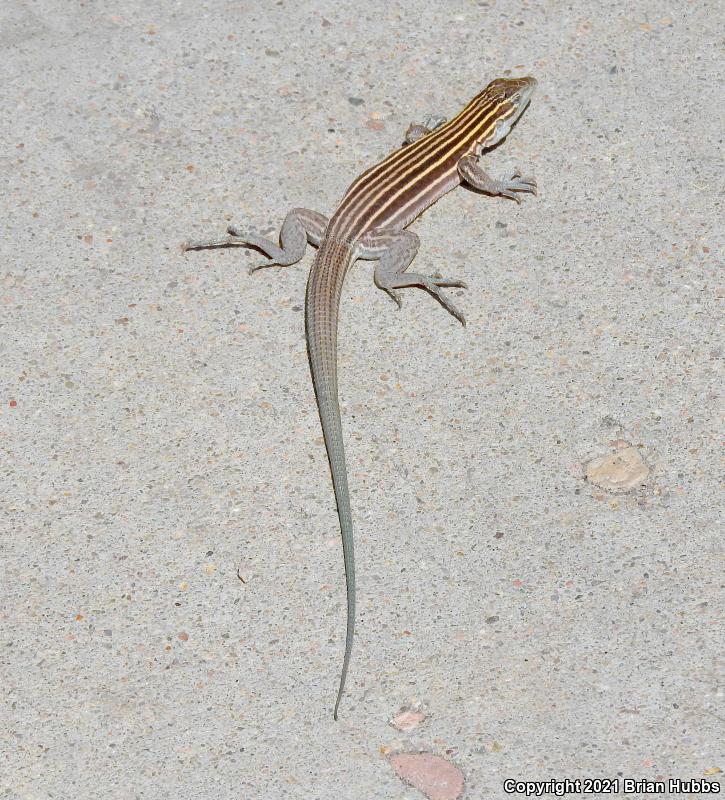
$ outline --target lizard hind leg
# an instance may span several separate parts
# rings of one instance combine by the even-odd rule
[[[288,213],[282,226],[279,237],[280,246],[265,238],[254,234],[246,234],[236,226],[230,225],[227,230],[229,236],[221,239],[185,243],[183,251],[232,246],[240,246],[256,248],[269,257],[269,261],[250,268],[250,273],[260,268],[276,265],[287,266],[297,263],[304,255],[308,242],[314,246],[318,246],[328,225],[328,219],[319,213],[301,208],[295,208]]]
[[[465,319],[463,315],[440,289],[445,288],[467,288],[463,281],[406,272],[418,251],[420,238],[411,231],[379,231],[367,233],[360,241],[355,256],[365,260],[376,260],[374,279],[377,286],[389,294],[398,305],[403,306],[397,289],[415,287],[423,288],[435,297],[443,307],[465,326]]]

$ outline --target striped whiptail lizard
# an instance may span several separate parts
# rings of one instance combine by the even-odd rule
[[[440,289],[466,286],[462,281],[433,277],[406,271],[418,252],[419,236],[405,228],[438,198],[462,183],[491,195],[501,195],[520,202],[519,192],[536,192],[536,181],[515,172],[509,179],[493,180],[478,163],[482,150],[501,142],[527,106],[537,83],[533,78],[496,79],[470,101],[460,113],[449,121],[434,116],[423,125],[411,125],[407,132],[404,146],[361,174],[350,186],[331,218],[300,207],[289,211],[280,231],[280,246],[260,236],[247,234],[230,225],[225,239],[186,243],[184,251],[227,246],[251,246],[264,252],[271,260],[249,271],[272,265],[289,266],[302,259],[308,242],[318,249],[309,274],[306,297],[306,336],[310,366],[334,489],[341,532],[347,591],[347,619],[345,652],[334,712],[336,720],[349,666],[355,624],[355,577],[352,521],[338,395],[337,364],[337,326],[342,287],[349,269],[357,259],[377,261],[373,280],[400,306],[399,289],[416,286],[428,290],[452,315],[465,325],[464,317]]]

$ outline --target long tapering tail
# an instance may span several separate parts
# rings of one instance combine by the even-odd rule
[[[352,250],[345,244],[334,242],[323,242],[311,268],[307,286],[306,303],[306,335],[310,367],[331,474],[337,507],[342,541],[344,565],[346,577],[347,617],[345,651],[339,687],[334,709],[334,720],[338,719],[338,710],[345,685],[350,661],[355,625],[355,578],[353,532],[345,456],[338,396],[337,367],[337,336],[338,314],[342,287],[346,273],[352,261]]]

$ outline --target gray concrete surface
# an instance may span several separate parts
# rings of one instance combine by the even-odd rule
[[[721,3],[447,2],[68,2],[4,0],[0,8],[2,172],[0,439],[2,446],[0,797],[15,800],[71,798],[419,798],[392,770],[387,755],[425,750],[450,759],[466,776],[465,798],[501,798],[503,778],[723,776],[721,542],[718,461],[721,330],[718,292],[722,178]],[[454,292],[469,321],[465,331],[424,292],[408,291],[401,312],[373,285],[370,264],[358,264],[345,291],[341,335],[341,390],[356,527],[360,612],[349,686],[338,725],[330,719],[344,643],[344,584],[336,518],[307,365],[301,311],[308,264],[247,276],[257,256],[239,251],[180,254],[185,238],[221,234],[229,220],[270,233],[294,204],[329,212],[355,175],[397,146],[408,124],[432,112],[451,115],[489,80],[509,70],[541,81],[531,107],[487,164],[497,176],[519,165],[538,177],[541,196],[516,204],[458,189],[417,220],[419,268],[465,279],[471,288]],[[648,473],[643,485],[618,493],[586,481],[587,463],[626,445],[636,449]],[[407,733],[391,728],[389,718],[418,700],[426,720]]]

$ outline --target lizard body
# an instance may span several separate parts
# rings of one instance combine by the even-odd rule
[[[364,172],[351,184],[331,218],[303,208],[290,210],[280,232],[280,246],[264,238],[228,227],[228,238],[185,244],[184,250],[238,245],[258,248],[272,260],[259,266],[292,265],[302,258],[308,242],[319,248],[309,273],[306,296],[305,321],[309,361],[332,478],[342,540],[347,592],[346,644],[341,675],[333,716],[336,720],[349,666],[355,623],[355,576],[352,520],[338,394],[337,365],[337,330],[341,293],[346,274],[356,259],[377,261],[374,274],[375,283],[401,305],[398,289],[416,286],[426,289],[465,326],[463,316],[440,290],[447,287],[466,287],[462,281],[439,278],[406,271],[417,253],[420,239],[405,227],[444,194],[463,182],[490,195],[501,195],[521,202],[517,192],[536,192],[536,182],[515,172],[509,179],[493,180],[479,165],[481,152],[502,140],[528,104],[537,82],[532,77],[494,80],[449,121],[433,117],[425,125],[410,125],[404,146]]]

